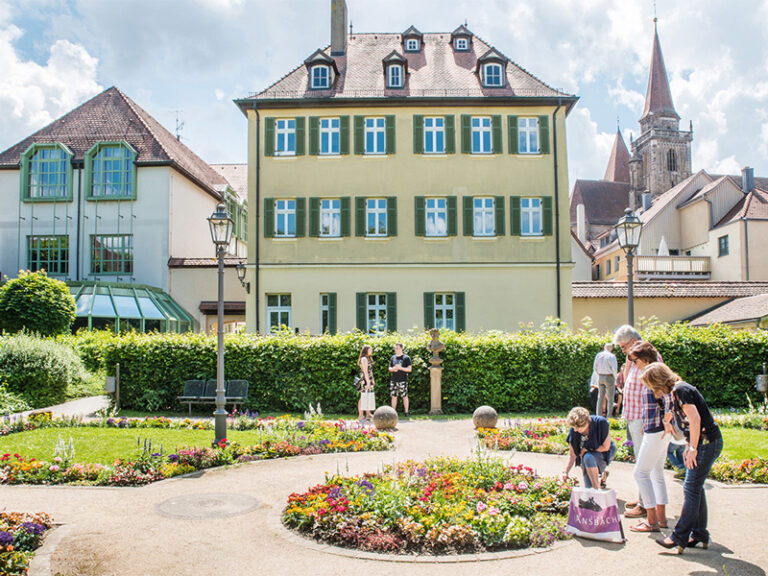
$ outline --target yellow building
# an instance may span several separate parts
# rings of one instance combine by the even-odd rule
[[[247,330],[265,332],[282,325],[313,333],[361,329],[369,333],[437,327],[474,331],[489,329],[516,330],[521,322],[541,323],[548,315],[571,322],[571,238],[569,227],[565,118],[578,98],[548,87],[463,26],[451,33],[423,34],[413,27],[400,34],[347,34],[346,2],[333,0],[331,46],[315,52],[303,64],[260,93],[237,101],[249,123],[248,184],[250,213],[248,280],[253,288],[246,304]]]

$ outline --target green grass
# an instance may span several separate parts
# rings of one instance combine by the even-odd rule
[[[768,431],[763,431],[751,429],[735,428],[731,428],[721,427],[724,440],[724,448],[721,456],[735,460],[740,460],[757,457],[768,458]]]

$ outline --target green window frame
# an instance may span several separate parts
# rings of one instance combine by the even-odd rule
[[[511,235],[528,237],[551,236],[553,233],[553,198],[550,196],[538,197],[522,196],[512,196],[510,199],[510,212],[511,216],[510,223],[511,224],[510,231]],[[531,199],[540,198],[540,203],[537,208],[540,212],[540,232],[534,233],[523,233],[523,227],[522,223],[524,216],[521,201],[522,198]],[[531,210],[530,206],[527,210]]]
[[[424,306],[424,325],[425,329],[434,328],[434,327],[453,330],[458,332],[462,332],[466,330],[466,297],[465,292],[425,292],[423,296]]]
[[[321,333],[337,334],[337,293],[320,293],[320,306],[321,316],[320,321]]]
[[[67,276],[69,272],[69,235],[40,235],[38,236],[27,236],[27,268],[32,271],[45,270],[49,276]]]
[[[108,234],[104,235],[90,235],[90,275],[115,275],[119,276],[132,275],[134,269],[133,234]]]
[[[356,297],[356,308],[357,328],[367,334],[380,336],[397,330],[397,296],[396,292],[378,293],[357,292]]]
[[[728,256],[729,252],[729,235],[726,235],[718,237],[718,257]]]
[[[33,144],[21,156],[21,197],[24,202],[44,202],[71,201],[73,197],[72,192],[73,171],[72,164],[73,153],[61,143],[52,143],[50,144]]]
[[[507,117],[508,119],[508,150],[510,154],[520,155],[522,154],[545,155],[550,153],[550,143],[549,116],[545,115],[541,115],[536,117],[524,117],[511,115]],[[521,153],[520,142],[520,134],[519,127],[522,119],[529,119],[536,118],[538,126],[538,150],[526,150]]]
[[[88,201],[111,200],[131,200],[136,198],[137,170],[135,161],[137,156],[136,150],[124,141],[108,141],[95,143],[85,155],[85,196]]]

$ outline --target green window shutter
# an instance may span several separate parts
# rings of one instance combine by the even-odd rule
[[[350,120],[349,116],[340,116],[340,154],[344,155],[348,155],[350,152]]]
[[[541,154],[550,154],[549,129],[549,118],[546,114],[538,117],[539,139],[539,150]]]
[[[463,236],[474,236],[473,221],[473,202],[474,198],[470,196],[463,196]]]
[[[509,154],[518,154],[518,116],[508,116],[509,147]]]
[[[461,115],[461,149],[462,153],[467,154],[471,154],[472,149],[471,138],[472,135],[471,130],[471,115]]]
[[[387,197],[387,236],[392,237],[396,237],[398,232],[397,221],[397,197]]]
[[[351,233],[351,197],[342,197],[340,200],[341,224],[341,237],[349,237]]]
[[[426,223],[425,200],[425,196],[415,196],[415,236],[426,236]]]
[[[265,118],[264,123],[264,156],[274,156],[275,138],[275,118]]]
[[[274,198],[264,198],[264,214],[263,218],[264,232],[264,237],[269,238],[274,237],[274,207],[275,203]]]
[[[328,293],[328,332],[331,334],[337,334],[337,293]]]
[[[464,332],[466,329],[466,319],[465,292],[456,292],[454,296],[455,308],[455,328],[457,332]]]
[[[493,154],[501,154],[503,151],[502,140],[502,136],[501,115],[493,115],[491,119],[492,121],[492,138]]]
[[[398,295],[394,292],[389,292],[386,294],[387,298],[387,332],[397,332],[397,301],[396,296]]]
[[[456,150],[455,135],[455,119],[453,115],[447,115],[444,117],[445,133],[445,150],[446,154],[455,154]]]
[[[423,154],[423,133],[424,115],[413,115],[413,150],[414,154]]]
[[[552,235],[553,231],[553,214],[552,197],[548,196],[542,198],[542,231],[543,235],[548,236]]]
[[[385,118],[385,124],[386,152],[388,155],[392,155],[396,153],[396,132],[395,127],[396,117],[393,115],[387,115]]]
[[[356,225],[355,236],[361,237],[366,235],[366,197],[355,197],[355,207]]]
[[[305,153],[305,139],[306,141],[305,132],[305,117],[297,117],[295,120],[296,123],[295,134],[296,141],[295,146],[297,156],[304,155]]]
[[[521,214],[520,197],[512,196],[510,198],[511,223],[510,230],[510,234],[514,236],[521,236]]]
[[[306,198],[296,198],[296,237],[304,237],[306,234]]]
[[[434,292],[424,292],[424,328],[427,329],[431,328],[434,324]]]
[[[367,294],[359,291],[356,295],[356,308],[357,328],[363,332],[367,333]]]
[[[365,118],[364,116],[354,116],[354,153],[357,155],[363,155],[365,150],[365,132],[364,128]]]
[[[505,198],[501,196],[494,197],[495,221],[495,236],[505,236]]]
[[[447,236],[457,236],[457,196],[448,196],[446,200],[447,210]]]
[[[309,237],[318,237],[320,234],[320,198],[309,198]],[[298,209],[297,211],[297,220],[298,218]],[[297,226],[297,232],[298,230],[298,224]]]
[[[319,130],[319,117],[313,116],[309,116],[309,155],[318,155],[319,153],[320,144],[319,139],[320,139]]]

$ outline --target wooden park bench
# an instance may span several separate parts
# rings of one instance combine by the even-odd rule
[[[211,379],[206,381],[202,380],[185,380],[183,393],[176,399],[183,404],[188,404],[190,417],[192,404],[215,404],[216,400],[216,380]],[[235,410],[246,402],[248,397],[249,382],[246,380],[229,380],[225,382],[225,404],[232,404]]]

